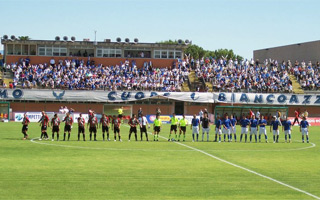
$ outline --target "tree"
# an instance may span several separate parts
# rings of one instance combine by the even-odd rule
[[[243,60],[243,57],[240,56],[235,54],[232,49],[220,49],[212,51],[210,50],[205,50],[201,47],[197,45],[193,44],[191,44],[185,49],[184,53],[188,55],[189,55],[195,59],[200,59],[203,57],[213,58],[216,59],[225,58],[235,60],[235,59],[239,60]],[[156,42],[162,44],[177,45],[179,44],[177,40],[165,40],[167,41]],[[184,42],[181,43],[184,44]]]
[[[23,41],[27,41],[30,40],[29,36],[19,36],[19,38],[18,36],[19,40]]]
[[[189,55],[195,59],[199,59],[205,56],[206,52],[203,48],[193,44],[194,45],[190,45],[185,49],[184,53],[188,55],[191,54]]]

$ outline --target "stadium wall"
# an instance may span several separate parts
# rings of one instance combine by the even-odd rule
[[[43,110],[49,112],[58,112],[61,106],[67,106],[68,108],[72,108],[76,110],[76,112],[80,112],[87,113],[88,109],[90,108],[98,113],[102,113],[105,103],[89,103],[57,102],[44,103],[40,102],[11,102],[10,107],[12,108],[12,112],[39,112]],[[133,113],[137,113],[138,109],[141,107],[145,115],[146,114],[154,114],[157,107],[161,109],[163,115],[171,115],[175,110],[175,106],[174,101],[170,105],[152,104],[127,104],[132,105],[132,109]],[[227,106],[232,104],[199,104],[195,105],[184,101],[184,114],[189,115],[198,114],[200,110],[206,108],[211,113],[213,113],[215,106],[222,105]],[[288,112],[289,117],[294,117],[294,111],[299,108],[302,113],[306,108],[309,114],[309,117],[320,117],[320,107],[310,106],[288,106],[289,110]],[[260,105],[251,105],[256,107]],[[241,106],[240,104],[236,106]]]
[[[172,65],[175,60],[176,59],[162,59],[142,58],[109,58],[93,57],[89,59],[95,61],[95,64],[112,65],[119,65],[122,61],[124,64],[125,60],[129,60],[131,64],[132,60],[136,61],[137,66],[143,66],[144,62],[148,62],[151,60],[153,64],[154,67],[156,67],[160,68],[172,66]],[[7,55],[6,58],[6,63],[9,64],[19,62],[20,58],[24,58],[29,57],[30,59],[32,64],[39,64],[48,63],[49,65],[50,59],[54,58],[56,63],[59,63],[59,60],[71,59],[75,58],[79,58],[80,60],[84,60],[86,64],[88,57],[71,57],[65,56],[67,57],[61,56],[57,57],[45,56],[24,56],[18,55],[20,56],[14,55]]]

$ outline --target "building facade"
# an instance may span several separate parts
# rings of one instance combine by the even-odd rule
[[[318,41],[314,41],[302,43],[294,44],[283,46],[269,48],[257,50],[254,50],[253,55],[254,53],[254,58],[255,60],[260,59],[258,60],[262,62],[266,59],[270,58],[279,62],[286,61],[290,60],[292,63],[296,61],[300,62],[305,61],[306,63],[310,61],[313,63],[315,63],[320,60],[320,40]]]
[[[185,48],[188,46],[182,43],[177,45],[156,43],[123,42],[111,42],[111,40],[107,39],[103,42],[94,42],[86,40],[82,41],[69,40],[27,40],[5,39],[0,40],[4,47],[4,59],[7,64],[18,62],[19,59],[29,57],[31,63],[38,64],[47,62],[48,63],[50,59],[54,58],[56,61],[60,60],[76,58],[86,61],[89,59],[97,64],[112,65],[120,64],[122,62],[126,59],[135,60],[138,65],[142,64],[147,61],[152,61],[154,66],[158,67],[171,66],[173,61],[183,57]]]

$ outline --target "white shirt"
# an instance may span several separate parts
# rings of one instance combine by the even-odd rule
[[[146,124],[147,126],[147,119],[144,115],[141,119],[140,117],[139,120],[140,124],[145,126]]]

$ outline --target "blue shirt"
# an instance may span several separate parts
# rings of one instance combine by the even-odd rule
[[[259,120],[259,123],[260,127],[264,127],[266,126],[262,124],[267,124],[267,121],[264,119],[261,120]]]
[[[307,128],[309,125],[309,123],[305,120],[301,121],[300,124],[301,128]]]
[[[193,118],[192,121],[192,126],[198,126],[199,124],[199,119],[195,118]]]
[[[240,123],[241,125],[241,127],[246,127],[250,124],[250,120],[248,119],[241,119]]]
[[[225,119],[223,124],[224,124],[227,129],[229,129],[232,124],[231,123],[230,119]]]
[[[251,122],[251,127],[256,128],[258,124],[258,120],[256,119],[252,119]]]
[[[278,126],[281,126],[280,122],[277,120],[276,121],[272,121],[271,124],[271,125],[273,128],[273,130],[278,130]]]
[[[283,122],[284,129],[285,131],[290,130],[292,123],[291,125],[291,121],[287,120],[288,121]]]
[[[216,128],[220,129],[221,127],[222,122],[219,118],[219,120],[216,120],[215,126],[216,124]]]
[[[237,121],[234,117],[232,120],[231,118],[231,122],[232,126],[236,126],[235,125]]]

